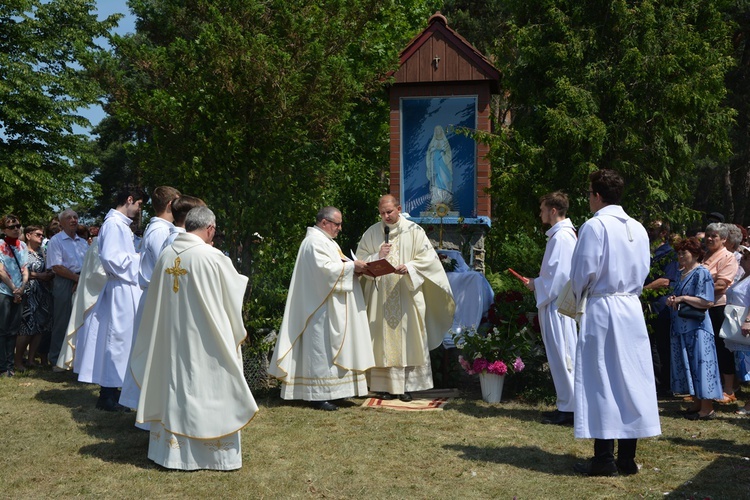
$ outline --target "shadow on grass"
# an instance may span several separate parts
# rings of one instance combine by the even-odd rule
[[[83,432],[99,440],[97,443],[85,445],[79,449],[79,454],[95,457],[107,462],[128,464],[147,469],[157,468],[155,464],[147,459],[149,433],[135,428],[135,412],[123,413],[107,412],[95,409],[99,386],[79,383],[74,380],[64,382],[64,387],[59,389],[41,390],[34,398],[46,404],[62,406],[68,409],[72,418]]]
[[[512,419],[534,422],[538,422],[541,416],[539,411],[533,409],[514,407],[512,402],[508,402],[508,406],[504,407],[505,402],[493,406],[489,406],[480,399],[457,399],[450,402],[446,409],[456,411],[477,418],[497,417],[514,418]]]
[[[576,462],[580,462],[581,458],[571,454],[559,454],[551,453],[535,446],[519,446],[485,447],[466,445],[446,445],[442,448],[462,453],[458,457],[471,461],[479,461],[510,465],[511,466],[532,471],[563,476],[576,476],[573,467]]]
[[[667,498],[711,498],[716,499],[725,498],[729,499],[736,498],[747,498],[750,490],[750,461],[729,457],[722,456],[711,462],[690,480],[686,481],[676,489],[670,492]]]

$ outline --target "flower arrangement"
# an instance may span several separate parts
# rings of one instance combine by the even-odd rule
[[[500,375],[521,372],[525,367],[522,357],[530,354],[535,343],[533,339],[533,326],[528,317],[530,305],[522,293],[512,290],[496,294],[494,302],[488,313],[487,320],[477,328],[460,329],[452,334],[456,347],[464,351],[459,358],[459,363],[468,374],[489,373]]]
[[[457,262],[456,259],[451,258],[446,254],[442,253],[438,253],[439,258],[441,263],[443,267],[446,272],[454,272],[457,266]]]

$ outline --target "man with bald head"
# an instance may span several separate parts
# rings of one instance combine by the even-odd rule
[[[417,224],[402,217],[399,201],[393,195],[385,195],[379,201],[378,208],[382,221],[371,226],[362,236],[357,251],[357,258],[367,262],[385,259],[395,268],[395,272],[376,278],[364,276],[364,291],[376,365],[369,373],[370,389],[383,399],[399,398],[403,401],[411,401],[410,392],[433,388],[433,383],[429,351],[439,346],[452,325],[456,306],[447,277],[437,254],[423,229]]]
[[[268,372],[282,381],[281,394],[282,399],[309,401],[315,409],[334,412],[337,408],[333,400],[367,395],[366,370],[374,366],[371,342],[361,287],[357,279],[366,269],[366,262],[347,258],[334,240],[341,230],[343,221],[341,212],[337,208],[329,206],[318,210],[315,226],[307,228],[307,233],[299,248],[281,327]]]
[[[62,231],[52,236],[47,245],[46,266],[54,272],[55,276],[52,289],[53,303],[53,323],[48,358],[52,365],[56,364],[59,355],[66,335],[66,331],[72,309],[73,295],[76,289],[84,258],[88,248],[88,242],[77,234],[78,224],[78,216],[76,212],[70,209],[65,209],[58,217]]]

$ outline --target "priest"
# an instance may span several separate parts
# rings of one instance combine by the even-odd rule
[[[336,207],[323,207],[316,216],[316,225],[309,228],[298,252],[281,327],[268,372],[282,381],[281,398],[289,400],[299,399],[311,402],[314,408],[327,411],[336,411],[337,407],[332,400],[368,394],[365,371],[374,365],[372,347],[362,291],[357,277],[367,269],[364,261],[347,259],[334,239],[341,230],[342,214]]]
[[[197,207],[189,212],[185,221],[186,233],[179,234],[173,243],[163,251],[153,271],[139,329],[133,349],[130,368],[134,379],[141,389],[136,418],[137,423],[150,422],[148,458],[165,468],[187,470],[209,469],[216,470],[232,470],[241,468],[240,430],[250,422],[258,408],[244,377],[241,346],[246,336],[242,315],[242,302],[248,279],[237,272],[229,259],[211,245],[216,230],[215,215],[206,207]]]
[[[410,392],[433,388],[433,382],[429,351],[439,346],[452,326],[455,304],[447,277],[437,254],[422,228],[401,216],[401,206],[393,195],[385,195],[379,201],[379,211],[382,221],[371,226],[362,236],[357,251],[357,258],[370,262],[385,259],[395,268],[395,272],[376,278],[365,276],[364,291],[376,365],[369,373],[370,389],[383,399],[399,398],[403,401],[411,401]]]

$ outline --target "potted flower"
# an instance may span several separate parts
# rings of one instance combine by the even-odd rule
[[[531,325],[526,312],[529,306],[523,295],[514,291],[497,294],[488,314],[488,319],[477,328],[459,329],[452,334],[456,347],[462,350],[458,361],[468,374],[479,374],[483,398],[486,402],[500,402],[505,375],[522,371],[525,367],[522,357],[528,355],[533,344]]]

